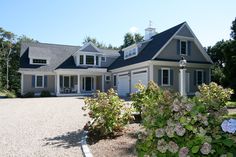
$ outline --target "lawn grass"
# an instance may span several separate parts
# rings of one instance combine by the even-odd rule
[[[230,108],[236,108],[236,101],[228,101],[226,104],[227,107]]]

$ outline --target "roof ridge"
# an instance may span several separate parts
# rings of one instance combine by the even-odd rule
[[[35,46],[40,45],[45,45],[58,46],[62,46],[75,47],[80,47],[82,46],[71,45],[65,44],[61,44],[47,43],[39,42],[35,43],[31,42],[23,42],[22,44],[33,46],[31,45]]]

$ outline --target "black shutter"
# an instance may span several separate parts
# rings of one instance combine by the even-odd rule
[[[32,87],[35,88],[35,75],[32,75]]]
[[[191,54],[191,48],[192,50],[191,45],[191,41],[188,41],[188,56],[192,55]]]
[[[176,48],[177,50],[176,49],[177,55],[180,55],[180,40],[177,40],[177,46]]]
[[[173,69],[170,69],[170,84],[172,87],[173,83],[173,78],[174,80],[173,75],[174,77],[173,73]]]
[[[162,83],[161,78],[162,78],[161,73],[161,69],[159,69],[158,72],[158,85],[161,86],[161,81]]]
[[[193,82],[194,80],[194,85],[197,85],[196,80],[197,82],[196,77],[196,70],[194,70],[194,77]]]

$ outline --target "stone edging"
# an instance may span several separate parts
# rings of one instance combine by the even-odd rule
[[[86,157],[93,157],[93,156],[90,151],[86,141],[87,137],[87,131],[83,131],[83,134],[81,142],[81,149],[83,153],[83,156]]]

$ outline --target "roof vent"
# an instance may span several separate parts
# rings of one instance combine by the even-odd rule
[[[153,36],[156,34],[156,29],[152,27],[152,21],[149,21],[149,27],[145,29],[145,35],[144,39],[147,40],[148,40]]]

